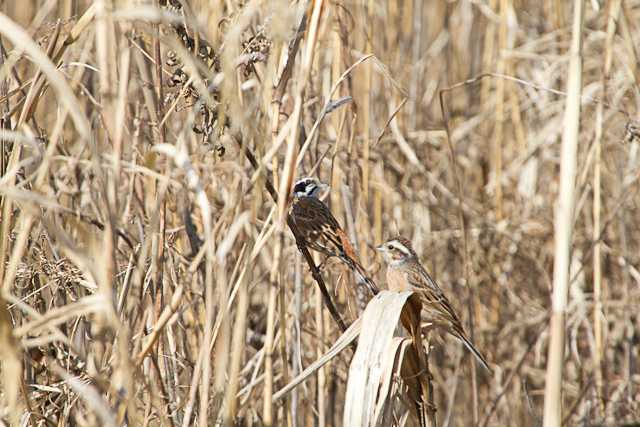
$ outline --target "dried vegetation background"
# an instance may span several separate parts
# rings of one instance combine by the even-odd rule
[[[553,263],[553,225],[564,105],[572,6],[565,0],[393,1],[146,1],[27,0],[0,2],[1,219],[0,238],[0,357],[2,361],[1,422],[16,425],[164,425],[341,425],[352,347],[348,347],[286,396],[271,396],[329,349],[342,332],[330,315],[284,221],[285,195],[293,178],[313,173],[333,187],[327,202],[358,248],[362,263],[384,289],[383,269],[372,247],[399,233],[411,238],[424,265],[430,269],[461,314],[476,343],[494,366],[493,375],[474,368],[470,357],[454,339],[434,340],[430,358],[440,425],[538,426],[542,418]],[[640,2],[633,0],[587,0],[583,38],[583,95],[563,388],[563,414],[566,425],[619,425],[640,422],[640,318],[639,145],[636,122],[639,90]],[[350,324],[360,314],[352,277],[336,262],[328,261],[321,272],[343,318]],[[438,91],[488,72],[518,77],[520,82],[492,75],[443,93],[448,139]],[[281,193],[276,203],[264,188],[267,178]],[[241,144],[259,159],[257,171],[245,158]]]

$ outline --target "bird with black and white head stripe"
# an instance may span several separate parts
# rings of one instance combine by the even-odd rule
[[[312,177],[306,177],[297,181],[293,188],[293,196],[289,212],[299,235],[304,245],[329,257],[337,257],[353,271],[360,281],[364,282],[371,292],[375,295],[378,291],[377,286],[368,276],[366,271],[358,261],[354,248],[346,234],[330,210],[320,198],[322,193],[330,187]]]

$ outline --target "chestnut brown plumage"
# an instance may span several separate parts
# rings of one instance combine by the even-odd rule
[[[378,289],[374,282],[369,278],[367,272],[357,260],[357,256],[351,242],[342,228],[327,206],[320,200],[319,195],[328,186],[311,177],[307,177],[296,182],[293,191],[293,198],[289,211],[298,232],[303,239],[303,243],[309,248],[319,252],[329,257],[337,257],[355,273],[359,281],[365,284],[374,295],[378,293]]]

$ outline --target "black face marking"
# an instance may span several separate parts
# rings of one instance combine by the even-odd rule
[[[307,179],[303,179],[305,180],[298,181],[294,187],[293,189],[293,193],[295,194],[299,194],[306,193],[307,186],[310,182],[311,181]]]
[[[304,178],[296,183],[293,189],[294,196],[318,197],[318,193],[320,188],[316,180],[312,178]]]

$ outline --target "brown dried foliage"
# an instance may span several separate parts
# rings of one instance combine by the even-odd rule
[[[398,232],[411,238],[422,261],[448,294],[477,345],[494,367],[493,375],[475,369],[470,357],[454,339],[431,334],[429,360],[439,424],[538,426],[542,415],[553,260],[553,236],[571,13],[570,1],[557,0],[332,2],[160,0],[157,8],[133,1],[0,1],[0,198],[0,364],[0,422],[31,425],[237,425],[341,425],[352,348],[347,347],[304,382],[273,402],[272,396],[331,347],[341,334],[282,216],[284,198],[265,191],[267,180],[282,194],[296,178],[312,172],[333,186],[328,203],[354,244],[362,263],[383,290],[384,274],[372,247]],[[563,384],[563,417],[567,425],[640,422],[639,214],[638,59],[640,4],[636,0],[587,1],[583,48],[583,95]],[[361,313],[352,275],[331,259],[322,264],[321,275],[342,318],[349,324]],[[245,148],[257,158],[257,168],[242,155]],[[438,91],[455,86],[444,94],[443,112]],[[614,58],[605,71],[603,54]]]

